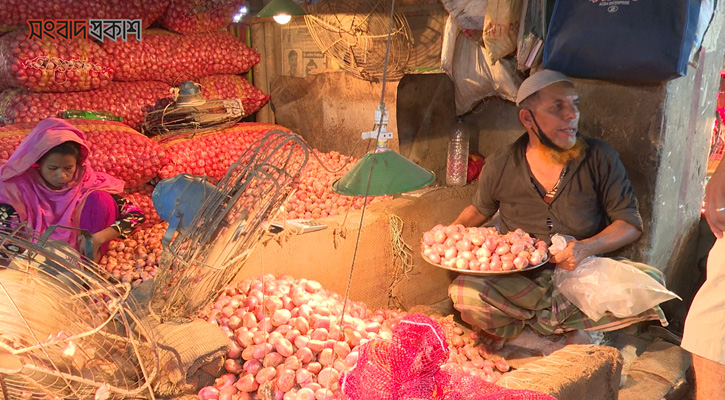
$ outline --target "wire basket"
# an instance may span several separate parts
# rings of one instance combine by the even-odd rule
[[[130,296],[130,284],[115,284],[107,281],[93,265],[81,259],[78,253],[64,242],[46,240],[25,224],[0,226],[0,400],[23,399],[153,398],[150,382],[156,376],[158,359],[155,347],[147,329],[135,316],[140,307]]]
[[[219,291],[236,276],[256,244],[260,241],[266,229],[266,220],[273,220],[291,193],[290,186],[309,160],[309,146],[296,134],[273,130],[253,144],[229,170],[212,194],[208,196],[184,231],[179,232],[161,256],[150,303],[150,312],[161,322],[191,320],[208,303],[217,296]]]

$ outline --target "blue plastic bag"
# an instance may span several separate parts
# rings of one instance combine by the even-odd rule
[[[542,63],[545,68],[556,70],[576,78],[631,82],[660,82],[686,75],[689,58],[695,44],[700,8],[700,0],[556,0],[546,37]]]

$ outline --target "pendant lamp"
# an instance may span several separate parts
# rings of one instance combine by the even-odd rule
[[[342,177],[331,184],[333,191],[339,194],[350,196],[374,196],[398,194],[418,189],[430,185],[435,179],[434,173],[421,167],[394,151],[387,148],[386,141],[392,139],[393,135],[387,128],[388,118],[384,103],[381,103],[379,109],[375,111],[376,129],[362,134],[362,139],[377,138],[377,145],[375,150],[367,153]]]
[[[273,0],[267,4],[256,16],[261,18],[268,17],[273,17],[275,21],[281,24],[286,24],[291,20],[291,16],[303,15],[307,14],[303,9],[292,0]]]
[[[435,176],[433,172],[421,167],[397,153],[387,148],[386,141],[393,138],[393,133],[387,130],[388,116],[384,103],[389,52],[394,14],[395,0],[392,0],[390,17],[383,68],[381,102],[375,113],[375,125],[373,130],[362,134],[363,139],[375,138],[377,142],[376,149],[368,153],[343,176],[332,184],[333,191],[339,194],[350,196],[374,196],[398,194],[422,188],[434,182]]]

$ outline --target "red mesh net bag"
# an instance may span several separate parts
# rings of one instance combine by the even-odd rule
[[[392,341],[373,340],[361,346],[357,364],[341,377],[340,385],[344,398],[353,400],[376,399],[431,399],[436,388],[434,375],[448,357],[448,345],[441,327],[431,319],[421,314],[412,314],[401,319],[393,332]]]
[[[162,109],[172,101],[170,91],[171,87],[163,82],[151,81],[129,82],[121,82],[111,81],[106,85],[94,90],[59,93],[44,93],[30,92],[19,89],[6,89],[0,93],[0,124],[8,125],[17,123],[38,121],[52,117],[57,117],[63,112],[69,109],[96,111],[107,111],[122,117],[123,123],[136,130],[140,130],[144,114],[157,109]]]
[[[226,30],[184,35],[157,29],[151,29],[143,33],[143,40],[114,41],[106,40],[100,47],[113,59],[115,70],[113,80],[118,81],[159,81],[176,86],[185,80],[219,74],[237,74],[247,72],[260,61],[260,54]]]
[[[271,96],[265,94],[246,79],[238,75],[228,74],[220,74],[200,78],[199,81],[201,85],[203,95],[205,99],[233,99],[238,98],[242,103],[245,116],[250,115],[257,111],[265,105]]]
[[[102,19],[106,18],[113,19],[142,19],[142,26],[145,28],[149,26],[164,13],[165,9],[169,6],[170,0],[119,1],[99,0],[57,0],[50,2],[41,1],[3,0],[0,4],[0,33],[13,30],[17,27],[26,27],[29,19],[72,20]]]
[[[394,330],[392,339],[394,350],[391,358],[392,364],[393,383],[399,399],[431,398],[435,388],[435,374],[448,357],[449,352],[445,334],[439,324],[428,317],[421,314],[413,314],[402,319]]]
[[[242,0],[175,0],[170,3],[163,14],[157,21],[161,26],[179,33],[186,34],[212,31],[223,27],[229,24],[232,20],[234,15],[246,2]]]
[[[17,87],[36,92],[64,92],[96,89],[109,83],[114,73],[112,62],[106,53],[94,41],[77,38],[71,40],[46,38],[28,40],[29,29],[22,29],[7,34],[0,38],[0,88]]]
[[[556,400],[554,397],[533,391],[506,389],[487,382],[482,378],[467,373],[461,369],[453,367],[441,369],[441,365],[448,359],[449,347],[440,325],[430,318],[421,314],[411,314],[402,319],[394,330],[391,342],[380,339],[371,340],[360,347],[358,361],[353,368],[342,375],[340,382],[342,397],[349,400],[386,399],[485,400]]]

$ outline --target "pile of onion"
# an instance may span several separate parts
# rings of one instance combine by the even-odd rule
[[[437,225],[430,230],[424,233],[421,242],[421,249],[423,256],[431,263],[457,269],[475,271],[490,271],[497,272],[501,271],[522,270],[532,265],[538,265],[548,259],[548,249],[546,243],[532,237],[520,228],[502,235],[494,227],[471,227],[467,228],[460,225],[453,225],[447,226]]]
[[[197,395],[203,400],[216,399],[222,400],[262,398],[289,399],[332,399],[339,394],[339,380],[342,372],[352,368],[357,362],[359,346],[373,339],[391,339],[393,330],[405,313],[394,310],[370,310],[362,303],[349,301],[342,319],[343,297],[323,288],[319,282],[282,275],[276,278],[270,274],[254,279],[247,279],[225,288],[220,296],[204,311],[205,319],[220,326],[230,339],[230,347],[224,362],[225,373],[216,380],[214,385],[202,388]],[[509,367],[504,359],[488,354],[473,336],[463,336],[463,330],[457,329],[450,340],[453,350],[446,366],[457,365],[494,383]]]
[[[163,251],[161,244],[161,239],[168,225],[165,221],[154,225],[145,225],[138,228],[126,239],[115,239],[109,242],[107,253],[99,260],[99,265],[112,277],[116,280],[127,283],[131,283],[135,286],[155,276],[158,266],[158,262]]]
[[[316,219],[343,214],[349,209],[361,209],[364,202],[364,197],[354,197],[344,196],[333,192],[331,186],[334,181],[341,177],[358,161],[354,158],[350,158],[335,151],[324,153],[315,150],[323,165],[318,162],[316,158],[311,156],[297,181],[293,186],[296,190],[287,202],[284,208],[287,212],[286,219]],[[393,199],[392,196],[380,196],[367,198],[367,204]],[[340,169],[340,172],[330,172]]]

